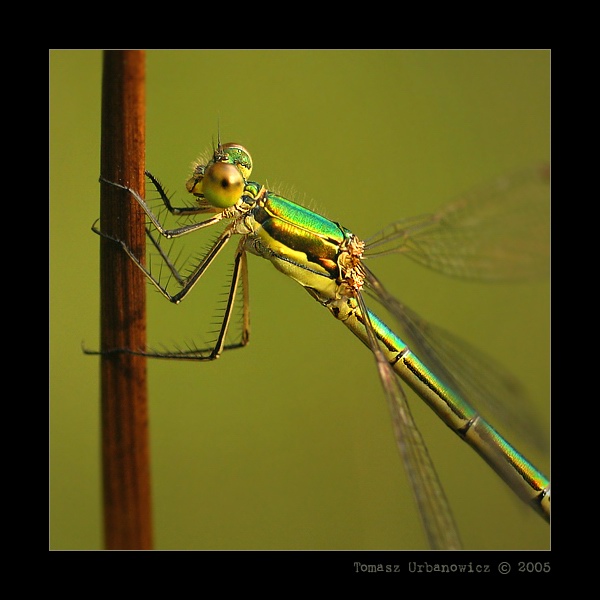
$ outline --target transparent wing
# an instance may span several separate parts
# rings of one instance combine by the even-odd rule
[[[476,188],[433,214],[392,223],[368,241],[365,258],[400,253],[420,263],[445,274],[481,281],[500,281],[528,279],[548,274],[550,242],[549,165],[542,164],[504,176],[487,185]],[[521,436],[526,436],[541,450],[547,449],[547,435],[539,426],[524,388],[509,372],[493,360],[450,333],[427,322],[389,293],[371,272],[366,290],[389,311],[401,327],[403,338],[424,363],[449,386],[485,415],[489,415]]]
[[[357,298],[362,314],[366,316],[364,320],[370,347],[373,352],[391,415],[396,442],[417,504],[419,512],[431,549],[461,549],[461,544],[457,528],[448,503],[423,439],[414,421],[407,402],[406,397],[399,380],[384,356],[376,340],[363,298],[359,293]]]
[[[421,264],[448,275],[471,279],[493,281],[527,279],[547,275],[549,270],[549,230],[550,214],[549,191],[549,165],[542,164],[499,178],[490,184],[476,188],[434,213],[392,223],[366,241],[365,259],[393,253],[401,253]]]
[[[531,402],[522,384],[506,369],[485,354],[449,332],[426,321],[388,292],[372,272],[365,268],[367,276],[367,292],[386,308],[401,328],[401,336],[411,349],[420,359],[439,379],[456,392],[486,417],[491,417],[533,444],[541,451],[547,451],[548,435],[539,425],[539,421],[531,408]]]

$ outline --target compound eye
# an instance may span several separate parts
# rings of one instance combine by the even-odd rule
[[[240,171],[235,165],[219,162],[211,164],[206,170],[202,182],[202,192],[205,199],[213,206],[219,208],[227,208],[233,206],[241,197],[243,193],[245,185],[245,181]]]

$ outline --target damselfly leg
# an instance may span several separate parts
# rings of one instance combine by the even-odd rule
[[[248,343],[250,328],[247,261],[243,240],[240,240],[234,258],[230,284],[221,325],[214,346],[210,348],[192,348],[163,351],[122,349],[108,352],[125,352],[154,357],[188,360],[213,360],[219,357],[222,351],[242,347]],[[146,229],[147,237],[181,288],[177,293],[172,294],[162,282],[153,274],[124,242],[103,232],[94,224],[91,229],[97,234],[119,245],[160,293],[172,303],[178,304],[183,300],[206,271],[229,241],[234,233],[232,226],[226,227],[203,258],[192,267],[191,272],[183,277],[148,226]],[[101,180],[107,183],[126,190],[143,209],[150,222],[161,235],[168,239],[182,236],[219,223],[223,217],[223,213],[205,221],[174,229],[165,229],[146,202],[135,190],[120,184]],[[243,321],[239,342],[226,344],[225,341],[240,283],[242,283]],[[146,171],[147,178],[151,181],[168,211],[173,215],[184,216],[209,212],[208,208],[180,207],[173,207],[165,191],[155,177]],[[96,352],[86,350],[87,353],[95,354]]]

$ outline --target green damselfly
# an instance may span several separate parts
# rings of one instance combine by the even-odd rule
[[[390,294],[365,263],[370,258],[398,252],[443,273],[472,279],[497,280],[538,276],[549,269],[549,166],[538,165],[503,178],[462,197],[433,214],[395,222],[364,242],[344,227],[281,196],[250,180],[252,160],[247,150],[239,144],[219,144],[209,160],[197,163],[185,187],[195,198],[194,205],[174,206],[162,185],[150,172],[146,173],[167,211],[176,217],[191,218],[191,222],[168,230],[140,194],[120,183],[104,182],[126,189],[148,217],[147,234],[169,276],[167,284],[122,242],[92,226],[95,232],[118,243],[165,298],[177,305],[185,298],[233,236],[239,236],[224,312],[214,345],[201,348],[194,346],[172,350],[122,349],[111,350],[162,358],[205,361],[216,359],[225,350],[246,346],[249,338],[248,279],[247,252],[268,259],[276,268],[302,285],[308,293],[354,333],[373,353],[391,414],[396,443],[404,463],[428,541],[431,548],[460,548],[459,535],[448,503],[423,440],[410,413],[400,379],[410,386],[452,430],[474,448],[518,496],[549,522],[550,516],[550,481],[502,437],[473,407],[477,406],[530,436],[533,426],[514,380],[492,361],[447,332],[428,323]],[[225,225],[207,253],[190,264],[184,274],[159,240],[177,238],[218,224]],[[401,338],[368,307],[364,296],[376,301],[394,318],[403,334]],[[241,336],[234,342],[227,341],[235,303],[242,296]],[[197,215],[213,215],[203,220],[196,220]]]

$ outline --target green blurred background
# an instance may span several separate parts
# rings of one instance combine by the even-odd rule
[[[215,140],[240,142],[250,150],[255,166],[252,178],[288,194],[366,238],[391,221],[433,210],[457,194],[506,171],[549,157],[550,56],[548,51],[148,51],[147,56],[147,165],[179,199],[185,196],[184,184],[191,162]],[[252,331],[250,346],[208,364],[149,361],[151,451],[155,546],[162,549],[383,549],[427,547],[394,443],[388,413],[374,364],[366,349],[298,286],[252,255],[249,259]],[[99,240],[89,229],[99,214],[100,94],[102,55],[100,51],[51,51],[50,56],[50,305],[51,389],[50,548],[55,549],[94,549],[102,547],[99,427],[99,360],[82,354],[81,344],[98,347],[99,307]],[[370,265],[393,292],[424,317],[464,337],[507,365],[525,382],[544,426],[549,428],[549,284],[489,285],[456,282],[396,257]],[[467,549],[549,548],[549,526],[517,500],[474,452],[449,431],[413,394],[408,398],[443,482]],[[188,337],[198,316],[221,289],[208,281],[176,308],[149,289],[149,337],[154,343],[179,341],[177,327]],[[550,461],[523,444],[523,451],[548,474]]]

